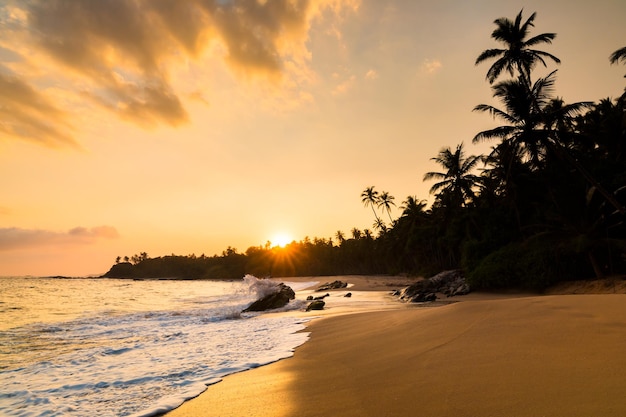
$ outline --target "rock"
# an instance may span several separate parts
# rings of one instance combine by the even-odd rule
[[[337,280],[333,282],[326,283],[320,286],[316,291],[320,292],[321,291],[325,291],[329,290],[336,289],[346,288],[348,284],[346,283],[348,282],[344,282]]]
[[[322,300],[326,297],[331,296],[329,295],[331,294],[327,293],[326,294],[322,296],[314,297],[313,300]]]
[[[352,296],[352,293],[350,292],[347,293],[343,296],[348,298]]]
[[[257,300],[242,311],[247,312],[256,311],[254,312],[263,311],[284,307],[290,300],[295,298],[295,292],[288,286],[282,283],[277,286],[276,292],[267,295]]]
[[[430,278],[419,281],[400,291],[399,295],[401,299],[411,302],[422,302],[433,301],[437,299],[436,293],[443,293],[449,297],[459,295],[464,295],[470,293],[470,288],[460,270],[452,270],[442,272]]]
[[[310,295],[309,296],[308,295],[306,299],[307,301],[311,301],[315,298],[311,295]]]
[[[323,310],[325,305],[325,302],[322,300],[314,300],[314,301],[310,303],[306,309],[306,311],[317,310]]]

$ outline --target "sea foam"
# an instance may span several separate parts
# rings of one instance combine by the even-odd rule
[[[246,276],[244,283],[232,283],[229,291],[200,295],[188,289],[195,282],[179,282],[174,286],[156,281],[150,284],[138,283],[140,297],[142,291],[159,292],[158,285],[168,285],[168,310],[161,310],[157,304],[149,310],[135,311],[137,306],[108,310],[100,303],[81,317],[63,322],[43,323],[37,322],[0,332],[0,348],[4,353],[14,346],[22,346],[22,352],[12,352],[11,359],[0,367],[0,414],[10,416],[150,416],[173,409],[188,399],[196,396],[226,375],[264,365],[292,355],[295,348],[308,340],[308,333],[302,332],[306,319],[281,315],[237,314],[273,283]],[[105,293],[117,281],[99,280],[100,293]],[[198,285],[209,292],[211,284]],[[172,304],[172,297],[179,300]]]

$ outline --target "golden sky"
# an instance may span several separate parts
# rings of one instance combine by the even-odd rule
[[[425,172],[438,169],[430,159],[442,148],[464,142],[469,155],[486,152],[491,144],[471,145],[472,136],[494,124],[487,115],[470,111],[476,104],[493,103],[485,75],[489,65],[473,65],[482,50],[500,46],[490,39],[496,17],[514,17],[524,7],[524,18],[537,11],[533,34],[557,32],[554,44],[540,48],[561,58],[555,92],[567,102],[617,97],[624,91],[626,67],[609,64],[609,54],[626,45],[626,3],[622,0],[544,0],[520,2],[509,0],[185,0],[0,0],[0,275],[80,275],[105,273],[118,255],[218,254],[229,245],[242,252],[284,233],[299,241],[306,236],[330,238],[339,230],[372,228],[373,214],[360,203],[360,192],[370,185],[393,194],[398,205],[409,195],[428,200],[430,184],[421,182]]]

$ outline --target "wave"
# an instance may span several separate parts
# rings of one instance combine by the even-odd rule
[[[0,415],[13,416],[35,415],[114,416],[152,416],[175,408],[184,401],[200,394],[209,385],[217,382],[226,375],[266,364],[291,356],[295,348],[308,340],[308,333],[301,332],[307,319],[285,316],[240,314],[242,309],[276,283],[250,276],[224,292],[218,291],[214,294],[197,294],[182,287],[179,309],[125,312],[116,311],[103,314],[98,310],[77,319],[59,323],[32,324],[0,333],[0,346],[20,346],[25,347],[7,362],[9,366],[0,369],[0,384],[3,388],[0,398]],[[289,309],[300,308],[297,301],[290,304]],[[25,349],[37,346],[43,349]]]

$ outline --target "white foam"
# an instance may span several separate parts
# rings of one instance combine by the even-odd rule
[[[150,416],[169,410],[194,397],[226,375],[266,364],[292,355],[295,348],[305,342],[309,335],[301,331],[308,319],[282,315],[239,315],[241,311],[259,291],[263,292],[268,280],[257,280],[250,277],[245,285],[233,284],[233,290],[218,297],[201,297],[195,294],[180,299],[181,309],[160,310],[91,315],[62,323],[36,324],[13,330],[0,337],[0,346],[12,342],[1,337],[28,338],[28,344],[47,346],[40,352],[24,351],[20,357],[22,366],[0,367],[0,415],[13,416]]]

